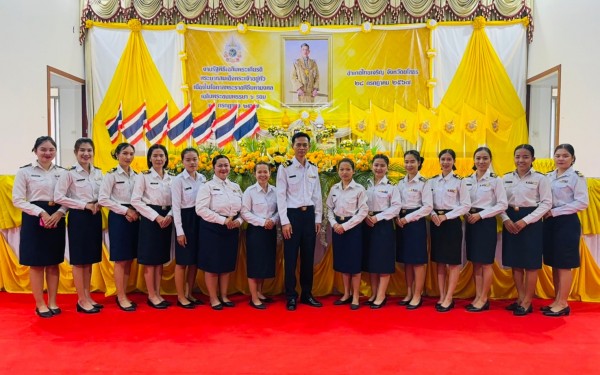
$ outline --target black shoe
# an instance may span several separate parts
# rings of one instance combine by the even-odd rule
[[[514,302],[504,308],[507,310],[510,311],[514,311],[521,305],[517,302]]]
[[[556,312],[551,310],[545,311],[543,313],[544,316],[555,317],[568,316],[570,313],[570,307],[568,306]]]
[[[260,298],[259,296],[259,300],[263,303],[273,303],[274,301],[274,299],[270,297]]]
[[[93,303],[92,306],[97,309],[103,309],[104,307],[104,305],[102,304],[97,303]]]
[[[78,302],[76,305],[76,311],[82,313],[89,314],[93,314],[101,312],[99,311],[101,310],[93,306],[91,309],[87,310],[80,306]]]
[[[295,298],[291,298],[287,300],[287,302],[286,307],[288,311],[295,311],[297,306],[297,303]]]
[[[202,300],[190,297],[187,297],[187,299],[195,305],[204,305],[204,302]]]
[[[303,297],[300,299],[301,303],[306,304],[313,307],[321,307],[323,306],[321,302],[317,301],[312,295],[307,295],[309,296]]]
[[[364,302],[363,301],[363,305],[367,305],[370,306],[373,302],[375,300],[368,300]]]
[[[486,301],[482,307],[478,308],[472,305],[471,305],[470,309],[468,306],[466,310],[470,312],[480,312],[489,310],[490,306],[490,305],[489,301]]]
[[[448,312],[454,308],[455,307],[455,303],[453,299],[451,303],[451,304],[446,307],[445,307],[441,304],[435,307],[438,312]]]
[[[220,298],[221,304],[225,307],[231,308],[235,307],[235,303],[231,301],[225,301],[221,299]]]
[[[540,307],[540,309],[539,310],[543,312],[549,311],[551,310],[551,306],[549,305],[545,306]]]
[[[177,306],[186,309],[194,309],[196,305],[192,302],[187,303],[189,304],[185,304],[181,303],[178,299],[177,304]]]
[[[360,304],[355,304],[351,303],[350,305],[350,309],[353,310],[358,310],[360,306]]]
[[[54,315],[51,310],[49,310],[45,312],[40,312],[38,308],[37,309],[36,307],[35,312],[39,317],[44,318],[50,318],[54,316]]]
[[[217,310],[218,311],[223,310],[223,304],[221,303],[216,304],[218,305],[211,305],[211,307],[213,310]]]
[[[373,309],[379,309],[386,305],[387,300],[387,296],[380,304],[376,304],[374,301],[370,304],[370,308]]]
[[[49,307],[50,312],[54,315],[58,315],[61,314],[62,310],[59,307],[55,308],[51,308]]]
[[[464,307],[466,308],[464,309],[468,310],[474,308],[474,305],[471,303],[470,303]]]
[[[341,305],[350,304],[352,301],[352,296],[349,296],[348,298],[344,300],[340,299],[337,300],[332,304],[337,305]]]
[[[266,308],[266,305],[262,303],[260,304],[256,304],[251,300],[250,299],[249,304],[250,306],[256,309],[263,310],[267,309]]]
[[[409,304],[410,302],[410,300],[400,300],[398,303],[398,305],[403,306],[405,306]]]
[[[132,311],[136,311],[136,307],[134,305],[132,301],[131,304],[131,305],[127,307],[124,307],[121,305],[119,300],[117,296],[116,299],[116,303],[119,308],[123,311],[132,312]]]
[[[166,309],[168,306],[162,302],[166,302],[164,301],[163,301],[157,304],[155,304],[149,299],[147,299],[147,305],[153,308],[158,309]]]
[[[415,310],[421,307],[423,300],[422,301],[422,297],[416,305],[414,305],[410,304],[410,303],[406,305],[406,309],[409,310]]]
[[[172,306],[172,303],[171,302],[166,300],[163,300],[158,304],[162,306],[168,307]]]
[[[519,305],[513,312],[513,315],[518,316],[524,316],[533,312],[533,307],[531,303],[530,305],[526,310],[523,306]]]

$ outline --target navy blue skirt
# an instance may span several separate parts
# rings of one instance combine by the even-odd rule
[[[47,229],[41,226],[39,217],[30,215],[22,212],[22,224],[20,232],[19,261],[20,265],[39,267],[58,265],[64,261],[64,257],[66,238],[64,217],[59,221],[56,228]],[[54,205],[50,206],[47,202],[36,201],[31,203],[43,209],[50,215],[54,214],[60,207],[60,205]]]
[[[128,261],[137,258],[137,252],[140,220],[129,222],[124,215],[121,215],[110,211],[108,217],[108,231],[110,246],[110,261]]]
[[[581,225],[578,215],[576,213],[568,215],[563,215],[549,218],[544,220],[543,225],[544,240],[543,253],[543,262],[547,265],[559,269],[565,269],[578,268],[580,265],[580,253]]]
[[[333,257],[333,267],[335,271],[348,274],[357,274],[361,272],[362,254],[363,239],[362,238],[362,226],[358,225],[340,235],[336,233],[332,229]],[[340,224],[347,222],[349,218],[342,220],[336,216],[336,221]]]
[[[247,277],[250,278],[262,279],[275,277],[276,254],[277,238],[277,231],[275,226],[273,229],[268,230],[263,227],[256,226],[249,224],[246,231],[247,270]]]
[[[462,262],[462,241],[463,237],[462,226],[462,222],[460,218],[454,218],[442,222],[442,224],[438,227],[432,222],[430,226],[431,238],[431,259],[433,262],[452,265],[460,265]]]
[[[181,209],[181,219],[183,228],[187,243],[185,247],[182,247],[176,240],[175,245],[175,258],[177,266],[178,265],[186,266],[197,265],[198,243],[198,233],[199,217],[195,211],[195,207]]]
[[[542,264],[543,242],[543,222],[540,220],[535,223],[528,225],[516,235],[511,234],[504,228],[502,235],[502,262],[504,266],[529,270],[541,269]],[[520,207],[518,211],[509,206],[506,212],[510,219],[515,223],[529,214],[534,211],[537,207]]]
[[[426,218],[424,217],[418,220],[408,223],[402,228],[396,228],[396,260],[401,263],[412,265],[422,265],[428,263],[427,240],[427,227]],[[400,212],[400,219],[419,209],[402,209]]]
[[[473,224],[466,223],[466,231],[465,235],[466,239],[466,243],[467,259],[473,263],[488,264],[494,264],[495,253],[497,242],[497,221],[495,216],[485,219],[481,219]],[[472,212],[479,212],[482,210],[472,209]]]
[[[155,266],[162,265],[170,261],[170,253],[172,237],[172,224],[165,228],[160,228],[159,224],[155,221],[151,221],[142,216],[139,227],[138,251],[138,263],[144,265]],[[148,205],[153,209],[161,216],[166,216],[171,209],[167,206],[164,208],[160,206]]]
[[[70,209],[68,215],[68,223],[67,228],[69,245],[70,265],[86,265],[100,262],[102,258],[102,214],[99,212],[94,215],[90,210],[80,210]]]
[[[396,242],[394,225],[393,220],[383,220],[378,222],[372,227],[363,222],[362,224],[363,238],[362,271],[379,274],[393,274],[395,271],[395,262]]]
[[[236,266],[239,238],[239,228],[229,229],[224,225],[209,222],[199,217],[198,244],[198,267],[202,270],[206,272],[221,274],[222,273],[229,273],[235,271]]]

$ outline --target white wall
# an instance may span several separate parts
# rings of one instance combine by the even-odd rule
[[[84,78],[83,47],[79,45],[79,1],[71,0],[30,0],[28,1],[0,1],[0,62],[0,107],[3,119],[0,128],[3,134],[2,151],[2,161],[0,165],[0,174],[15,174],[18,167],[34,160],[34,155],[30,152],[36,137],[47,134],[47,85],[46,70],[48,65],[80,78]]]
[[[535,30],[529,52],[528,77],[532,77],[557,65],[561,64],[561,93],[559,143],[570,143],[575,147],[577,159],[575,167],[588,177],[600,177],[600,166],[597,151],[600,140],[600,96],[598,92],[600,85],[600,76],[598,69],[600,58],[600,45],[597,40],[600,33],[600,24],[591,16],[600,12],[600,2],[596,0],[565,1],[561,0],[535,0],[533,9]]]

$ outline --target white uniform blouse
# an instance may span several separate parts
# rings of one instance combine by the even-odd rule
[[[195,207],[195,202],[199,188],[206,182],[206,178],[201,174],[196,172],[196,177],[195,181],[185,169],[183,172],[178,175],[173,179],[171,187],[172,197],[172,207],[173,219],[175,226],[177,237],[185,234],[183,229],[181,215],[181,209]]]
[[[128,209],[125,205],[131,204],[131,198],[135,182],[139,175],[131,169],[129,175],[119,166],[117,166],[106,174],[100,188],[98,201],[101,206],[106,207],[117,214],[126,215]]]
[[[560,176],[557,176],[557,170],[550,172],[547,176],[551,184],[552,198],[552,208],[551,210],[552,216],[556,216],[572,214],[586,209],[589,203],[589,199],[587,186],[585,178],[571,167]]]
[[[305,206],[314,206],[315,216],[315,223],[322,223],[322,213],[323,209],[322,204],[321,187],[318,172],[318,168],[307,160],[304,166],[294,157],[291,161],[280,165],[277,174],[276,187],[279,215],[282,226],[290,223],[287,214],[287,208],[297,208]]]
[[[470,194],[471,203],[471,207],[483,209],[478,213],[482,219],[493,217],[505,211],[508,205],[506,193],[502,180],[500,179],[488,169],[482,177],[478,181],[476,172],[464,179],[465,183]]]
[[[267,185],[267,192],[264,191],[258,182],[244,190],[242,201],[241,215],[244,220],[250,224],[261,227],[265,225],[267,219],[271,219],[276,225],[279,221],[279,216],[277,208],[277,199],[275,187],[271,185]]]
[[[39,216],[45,210],[31,203],[37,201],[54,202],[54,191],[57,183],[62,174],[66,173],[65,169],[52,163],[50,167],[47,171],[36,161],[23,167],[17,171],[13,187],[12,198],[13,205],[29,215],[34,216]],[[67,207],[61,206],[59,209],[64,215],[67,211]]]
[[[367,196],[365,188],[352,180],[344,190],[341,181],[332,186],[326,202],[328,209],[328,219],[332,227],[336,224],[340,224],[346,231],[361,223],[367,215],[369,210],[367,203]],[[343,218],[351,217],[349,220],[341,224],[336,221],[336,216]]]
[[[101,170],[91,165],[89,173],[78,163],[61,176],[56,185],[54,195],[54,200],[58,203],[71,209],[84,210],[87,203],[98,203],[98,195],[103,176]]]
[[[549,180],[545,175],[531,168],[521,179],[516,171],[510,172],[506,174],[502,178],[507,195],[508,205],[514,208],[521,207],[537,207],[534,211],[526,216],[522,219],[528,224],[534,223],[541,219],[546,212],[552,207],[552,197]],[[508,214],[504,213],[501,216],[503,221],[509,220]]]
[[[135,181],[134,187],[131,198],[131,203],[138,212],[148,220],[153,221],[160,215],[153,209],[148,205],[153,205],[167,207],[171,206],[171,185],[173,177],[165,170],[163,178],[152,168],[142,173]],[[172,209],[166,214],[172,216]]]
[[[196,200],[196,213],[208,222],[224,225],[227,218],[236,216],[240,213],[242,204],[242,194],[240,186],[238,184],[228,180],[222,180],[214,175],[212,179],[199,188]],[[242,225],[243,219],[239,216],[236,220]]]
[[[379,212],[378,214],[374,215],[378,221],[385,220],[390,220],[397,216],[401,207],[401,197],[399,192],[389,181],[385,175],[376,185],[373,180],[369,179],[366,192],[367,198],[367,204],[370,212]]]
[[[434,209],[431,214],[437,215],[436,210],[451,210],[445,214],[448,220],[456,218],[467,213],[471,207],[470,196],[465,183],[463,179],[452,172],[445,176],[441,174],[430,179],[433,197],[433,205]]]
[[[418,209],[408,214],[404,217],[407,222],[411,222],[416,221],[430,214],[433,208],[433,199],[432,190],[429,180],[422,177],[418,171],[417,173],[410,181],[408,175],[399,181],[397,185],[397,189],[400,193],[402,202],[401,209]]]

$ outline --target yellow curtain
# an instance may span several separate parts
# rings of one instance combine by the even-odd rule
[[[501,132],[497,131],[488,131],[485,135],[487,144],[494,153],[493,164],[496,173],[503,174],[513,169],[512,154],[514,149],[518,144],[527,143],[527,126],[525,118],[525,110],[502,63],[494,49],[484,30],[486,20],[482,17],[477,17],[473,23],[474,29],[470,40],[455,75],[440,104],[459,114],[464,104],[468,105],[472,110],[481,113],[476,115],[477,122],[487,123],[482,114],[486,113],[497,119],[502,118]],[[487,106],[492,103],[497,115]],[[506,137],[508,124],[512,124],[510,132]],[[479,143],[478,138],[474,140]]]
[[[591,255],[583,239],[580,244],[581,267],[574,271],[574,279],[570,298],[576,300],[600,302],[600,268]],[[19,293],[30,292],[28,267],[19,265],[15,250],[11,248],[3,234],[0,238],[0,290]],[[322,260],[315,265],[314,294],[320,296],[343,290],[341,276],[333,271],[333,256],[330,244]],[[600,234],[598,215],[600,211],[600,179],[587,178],[590,201],[589,207],[579,214],[585,234]],[[109,251],[104,245],[102,261],[94,265],[92,271],[92,290],[103,291],[107,295],[114,295],[116,291],[114,286],[113,263],[109,261]],[[511,270],[502,268],[497,264],[493,264],[494,278],[491,291],[491,298],[512,298],[516,296]],[[231,277],[229,293],[242,293],[247,294],[245,234],[241,232],[237,268]],[[0,181],[0,210],[12,217],[20,217],[20,211],[12,205],[11,194],[14,176],[1,176]],[[283,292],[283,244],[279,241],[276,254],[276,278],[265,281],[264,289],[267,294],[279,294]],[[457,298],[471,298],[475,292],[472,276],[472,267],[468,262],[462,270],[456,292]],[[551,298],[554,293],[551,268],[544,266],[539,272],[539,279],[535,295],[544,298]],[[395,273],[391,278],[388,291],[391,296],[405,295],[406,290],[403,265],[397,264]],[[75,293],[71,267],[66,261],[60,265],[59,293]],[[166,294],[175,294],[174,275],[174,262],[165,265],[161,290]],[[129,290],[146,291],[142,268],[134,262],[129,283]],[[426,294],[432,296],[438,295],[435,264],[430,263],[427,270],[426,285]],[[462,175],[468,174],[473,162],[470,158],[457,159],[457,172]],[[361,292],[366,295],[370,295],[369,278],[365,273],[361,287]],[[198,272],[197,282],[200,290],[207,294],[203,272]],[[1,225],[0,229],[7,231],[18,231],[20,228]],[[539,159],[541,165],[551,166],[549,159]],[[106,230],[106,211],[103,211],[103,226]]]
[[[426,159],[433,158],[437,158],[438,146],[439,140],[440,138],[438,122],[438,115],[420,103],[418,105],[417,114],[418,132],[423,141],[420,153]]]
[[[110,151],[116,147],[111,142],[104,123],[116,115],[120,105],[122,104],[124,119],[145,102],[148,119],[167,103],[170,117],[177,114],[179,110],[172,98],[148,50],[141,33],[134,23],[130,23],[132,31],[102,103],[94,117],[93,126],[93,138],[96,148],[94,164],[105,171],[117,165],[116,160],[112,159]],[[123,136],[119,135],[117,143],[126,141]],[[145,139],[137,145],[142,145]]]
[[[395,135],[393,127],[394,123],[394,112],[389,112],[377,106],[372,104],[371,108],[373,133],[376,136],[387,142],[393,142]]]
[[[444,105],[443,104],[438,107],[440,142],[439,149],[452,149],[459,155],[464,156],[464,130],[461,124],[461,113],[453,111]]]

